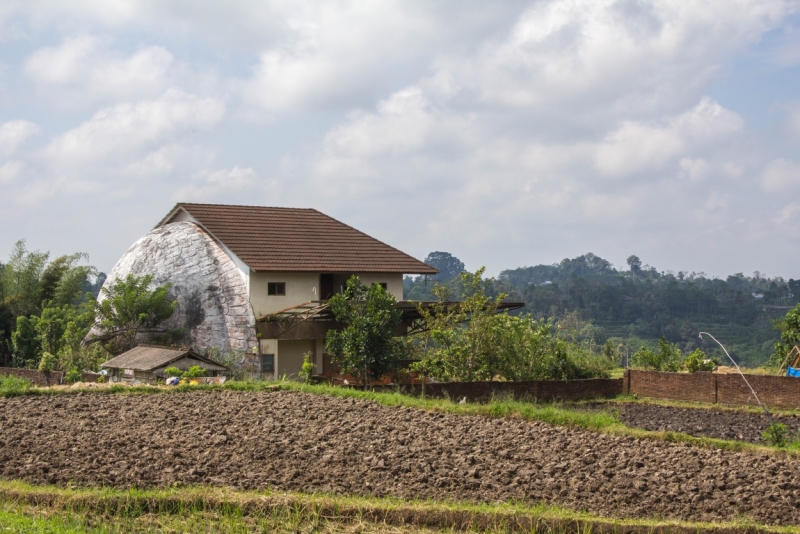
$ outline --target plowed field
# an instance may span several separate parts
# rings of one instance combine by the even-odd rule
[[[650,404],[627,404],[621,405],[607,404],[602,408],[619,410],[620,420],[628,426],[658,431],[672,431],[685,433],[695,436],[744,441],[755,443],[763,443],[762,434],[771,423],[782,423],[788,426],[792,434],[796,434],[800,429],[800,415],[773,414],[771,419],[760,413],[702,408],[688,408]]]
[[[221,485],[245,489],[266,488],[486,502],[511,499],[542,501],[609,516],[677,518],[687,520],[729,520],[745,516],[770,524],[800,524],[800,463],[795,460],[757,453],[729,453],[669,443],[612,436],[514,419],[492,419],[382,406],[372,402],[295,392],[241,393],[218,391],[174,394],[136,395],[87,394],[0,399],[0,475],[8,479],[21,479],[34,483],[152,487],[177,483]]]

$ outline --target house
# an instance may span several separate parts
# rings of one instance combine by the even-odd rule
[[[184,372],[195,365],[204,369],[208,376],[216,376],[228,370],[226,367],[214,362],[208,358],[189,349],[177,349],[147,345],[139,345],[105,362],[100,366],[111,371],[110,376],[112,382],[124,381],[129,382],[156,383],[159,379],[164,378],[164,370],[169,367],[175,367]]]
[[[240,365],[251,372],[266,377],[292,376],[300,371],[304,355],[310,354],[320,372],[327,366],[324,341],[327,330],[338,327],[327,307],[327,299],[343,290],[346,280],[356,274],[366,284],[379,283],[396,298],[404,316],[403,334],[416,327],[419,315],[415,304],[403,302],[403,274],[427,275],[436,274],[438,270],[346,224],[313,209],[178,203],[151,231],[131,246],[110,272],[106,281],[106,287],[129,274],[152,274],[156,285],[171,283],[170,297],[178,301],[173,316],[153,332],[144,332],[140,341],[159,335],[183,336],[180,341],[198,351],[232,351],[242,355]]]

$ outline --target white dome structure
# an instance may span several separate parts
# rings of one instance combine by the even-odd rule
[[[164,330],[185,329],[184,342],[196,351],[215,349],[225,352],[230,350],[240,353],[251,352],[257,341],[254,316],[249,299],[248,279],[219,245],[204,229],[192,222],[174,222],[155,228],[131,246],[108,274],[104,287],[109,288],[119,279],[124,279],[129,273],[137,276],[152,275],[154,284],[160,287],[168,282],[172,284],[169,294],[177,303],[174,314],[159,327]]]

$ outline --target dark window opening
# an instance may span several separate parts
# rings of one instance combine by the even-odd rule
[[[274,354],[264,354],[261,358],[261,373],[274,373],[274,362],[275,358]]]
[[[333,295],[334,291],[334,275],[332,274],[324,273],[320,275],[320,294],[319,296],[321,300],[326,300],[330,299]]]
[[[388,290],[388,284],[384,282],[379,283],[379,284],[384,290]]]
[[[282,296],[286,294],[285,285],[287,285],[283,282],[268,282],[268,295],[277,295]]]

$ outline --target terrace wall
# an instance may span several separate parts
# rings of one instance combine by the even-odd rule
[[[38,386],[47,386],[48,382],[47,378],[42,372],[33,369],[11,368],[4,368],[0,368],[0,375],[11,375],[26,379]],[[50,376],[49,385],[56,385],[61,384],[63,376],[63,372],[59,371],[51,371]]]
[[[623,391],[627,394],[635,394],[641,397],[714,403],[733,405],[748,405],[757,406],[758,403],[747,385],[739,374],[717,374],[704,372],[692,373],[669,373],[653,371],[626,370],[623,380]],[[745,375],[747,380],[756,392],[759,398],[765,405],[781,408],[800,409],[800,379],[789,377],[758,375]]]
[[[508,396],[517,399],[536,399],[542,401],[587,399],[618,396],[623,390],[623,379],[584,379],[567,381],[555,380],[549,380],[518,382],[480,382],[458,383],[430,383],[425,385],[425,395],[430,397],[447,398],[458,400],[465,398],[470,401],[484,401],[494,397],[501,397]],[[408,384],[400,386],[403,391],[421,395],[422,388],[420,384]],[[375,386],[376,391],[394,391],[397,386]]]

